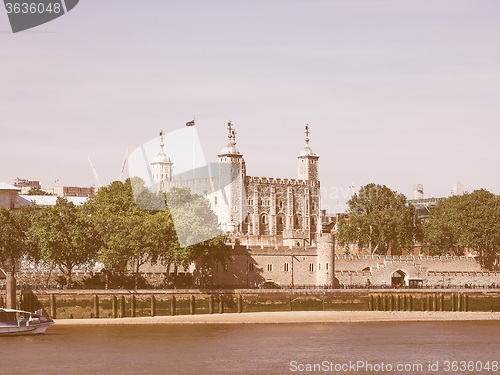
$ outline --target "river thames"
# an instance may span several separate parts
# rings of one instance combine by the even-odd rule
[[[224,324],[57,326],[50,327],[44,336],[0,337],[2,355],[0,374],[234,374],[291,374],[295,373],[368,374],[500,374],[498,363],[500,359],[500,322],[390,322],[386,323],[281,324]]]

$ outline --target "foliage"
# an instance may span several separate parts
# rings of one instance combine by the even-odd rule
[[[341,245],[356,243],[361,247],[369,248],[370,254],[379,253],[384,253],[393,249],[412,249],[415,232],[414,219],[414,207],[408,204],[405,196],[390,189],[386,186],[377,185],[372,183],[365,186],[348,201],[348,220],[339,222],[338,240]]]
[[[81,207],[76,206],[65,198],[58,197],[57,202],[55,206],[43,208],[39,214],[34,217],[30,233],[40,249],[40,255],[45,262],[58,266],[65,276],[68,286],[71,287],[72,283],[72,271],[75,267],[85,265],[93,262],[101,245],[99,236],[90,218]]]
[[[15,272],[15,264],[27,256],[34,258],[36,257],[36,249],[30,239],[28,232],[31,225],[31,208],[22,208],[18,213],[0,206],[0,264],[9,265],[7,272]]]
[[[476,252],[483,267],[493,268],[500,254],[500,197],[485,190],[477,190],[472,193],[459,196],[453,196],[439,202],[437,206],[433,209],[429,218],[423,225],[424,241],[424,248],[431,253],[442,255],[450,254],[457,255],[463,255],[465,250],[468,249]]]
[[[49,193],[44,191],[39,187],[33,187],[28,191],[27,195],[46,196],[51,196],[53,195]]]

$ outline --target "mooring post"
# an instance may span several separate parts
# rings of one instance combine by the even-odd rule
[[[54,294],[50,294],[50,314],[52,319],[56,319],[57,318],[56,309],[56,298]]]
[[[99,299],[98,295],[94,295],[94,318],[99,318]]]
[[[195,297],[192,293],[190,296],[190,315],[195,315],[196,310],[195,301]]]
[[[156,299],[154,294],[151,294],[151,315],[152,317],[156,316]]]
[[[117,299],[116,295],[113,295],[112,300],[112,314],[113,318],[117,318],[118,316]]]
[[[173,295],[171,301],[171,315],[174,316],[176,315],[176,299],[175,295]]]
[[[214,314],[214,296],[212,295],[210,295],[209,300],[209,314]]]
[[[219,295],[219,312],[221,315],[224,311],[224,306],[223,295]]]
[[[125,298],[122,294],[120,297],[120,318],[124,318],[125,316]]]
[[[136,317],[136,298],[134,294],[132,294],[131,299],[131,317]]]
[[[243,301],[242,296],[240,293],[238,296],[238,313],[242,313],[243,311]]]
[[[6,308],[9,309],[16,309],[16,298],[17,300],[16,293],[16,281],[14,272],[6,272]]]

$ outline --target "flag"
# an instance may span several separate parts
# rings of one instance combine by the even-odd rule
[[[193,120],[188,122],[187,121],[186,126],[194,126],[195,124],[195,120]]]

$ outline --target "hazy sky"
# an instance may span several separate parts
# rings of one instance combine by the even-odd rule
[[[320,157],[320,178],[325,191],[325,206],[331,213],[350,185],[361,186],[370,182],[382,183],[411,197],[413,183],[423,183],[426,197],[448,195],[454,183],[461,182],[468,191],[483,187],[500,194],[499,156],[500,112],[500,2],[496,0],[443,1],[419,0],[365,1],[263,0],[251,1],[81,0],[79,5],[63,17],[27,32],[12,35],[5,10],[0,8],[0,181],[12,183],[15,177],[40,180],[44,187],[54,184],[87,186],[96,183],[87,160],[90,156],[103,184],[118,178],[127,148],[133,149],[157,136],[161,128],[167,132],[179,129],[196,115],[198,131],[207,160],[212,161],[227,142],[226,125],[230,118],[238,131],[237,146],[247,161],[248,175],[273,177],[297,177],[297,155],[304,146],[304,124],[311,124],[311,147]]]

